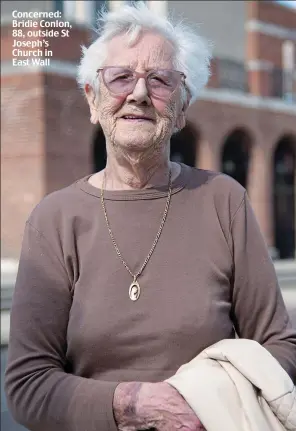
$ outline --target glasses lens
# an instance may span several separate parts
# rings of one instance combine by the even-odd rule
[[[156,96],[161,97],[166,97],[170,95],[176,88],[180,79],[180,75],[178,72],[170,70],[157,70],[153,72],[153,73],[149,75],[148,82],[149,87],[151,92]]]
[[[121,94],[126,93],[132,91],[135,82],[135,78],[132,71],[128,69],[119,67],[112,67],[104,69],[104,78],[105,84],[112,93],[117,94]]]

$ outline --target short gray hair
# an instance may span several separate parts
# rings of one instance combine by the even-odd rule
[[[210,65],[211,55],[210,44],[191,27],[182,20],[174,22],[172,18],[168,19],[160,16],[148,8],[145,3],[141,1],[136,1],[133,5],[125,4],[116,11],[109,11],[105,8],[100,11],[98,19],[98,28],[97,32],[99,37],[87,48],[82,45],[82,55],[78,70],[77,82],[83,90],[87,83],[97,90],[98,88],[97,69],[101,67],[107,56],[106,43],[116,36],[124,33],[129,36],[128,42],[130,47],[136,43],[142,30],[151,30],[160,34],[172,43],[176,51],[174,66],[177,70],[182,71],[186,76],[186,83],[191,95],[191,104],[195,101],[203,87],[206,85],[210,75]]]

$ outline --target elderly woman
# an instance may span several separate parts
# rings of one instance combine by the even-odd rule
[[[170,140],[174,131],[184,128],[186,111],[208,79],[209,52],[205,42],[184,24],[173,24],[149,11],[143,3],[101,15],[101,35],[84,53],[79,70],[79,79],[89,103],[92,123],[101,125],[106,138],[107,154],[106,168],[44,198],[31,214],[26,224],[12,309],[8,365],[6,375],[6,392],[10,408],[16,420],[35,431],[131,431],[153,428],[164,431],[203,429],[201,423],[176,389],[164,381],[204,349],[220,340],[235,337],[235,331],[240,337],[256,340],[273,355],[292,378],[296,379],[296,334],[292,329],[277,282],[276,275],[245,190],[229,176],[170,162]]]

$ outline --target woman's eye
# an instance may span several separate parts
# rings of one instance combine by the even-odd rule
[[[127,80],[132,78],[132,76],[127,74],[125,75],[121,75],[114,78],[114,80]]]
[[[151,79],[155,81],[161,82],[165,82],[164,81],[161,77],[155,76],[154,75]]]
[[[169,85],[168,81],[167,81],[164,79],[158,76],[152,76],[150,79],[151,82],[152,80],[152,83],[165,85],[167,86]]]

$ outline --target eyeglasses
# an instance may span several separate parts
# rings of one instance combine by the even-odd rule
[[[128,68],[114,66],[97,69],[97,73],[101,72],[102,74],[103,81],[108,90],[115,95],[120,95],[125,96],[133,92],[139,78],[144,78],[145,80],[149,95],[152,95],[157,98],[166,99],[170,97],[180,83],[185,81],[186,77],[184,73],[174,70],[159,69],[141,73],[134,71]]]

